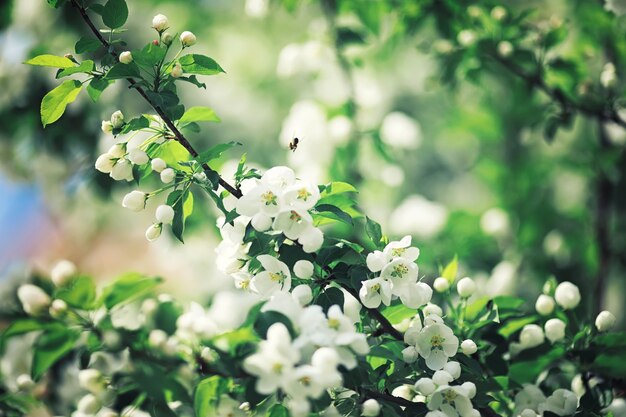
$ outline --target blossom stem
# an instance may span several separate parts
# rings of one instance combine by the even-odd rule
[[[176,139],[193,157],[197,157],[199,154],[191,144],[178,129],[173,122],[163,111],[160,107],[152,102],[141,87],[136,85],[136,81],[132,78],[126,78],[129,83],[157,113],[165,123]],[[71,0],[72,5],[78,10],[82,18],[96,37],[105,48],[110,55],[117,59],[118,55],[111,47],[111,43],[106,40],[95,26],[83,6],[78,3],[78,0]],[[220,176],[218,176],[218,181],[221,186],[231,194],[237,198],[242,196],[241,190],[232,186]],[[210,170],[207,163],[201,164],[206,171]]]

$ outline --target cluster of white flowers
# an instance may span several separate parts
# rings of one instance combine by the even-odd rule
[[[573,392],[565,389],[557,389],[547,398],[540,388],[535,385],[529,384],[525,384],[520,392],[515,397],[515,409],[513,415],[516,417],[537,417],[541,415],[545,412],[550,412],[560,416],[569,416],[574,414],[578,406],[578,398]]]
[[[276,323],[269,327],[266,340],[260,343],[257,352],[246,358],[243,365],[247,372],[257,377],[256,390],[262,394],[271,394],[280,390],[290,397],[287,403],[293,416],[304,416],[310,413],[308,399],[318,399],[326,390],[342,386],[342,377],[337,368],[340,364],[351,370],[357,365],[356,356],[368,354],[369,348],[366,337],[363,333],[358,332],[350,318],[343,313],[338,305],[331,306],[325,314],[319,305],[306,305],[312,298],[299,296],[295,290],[294,294],[278,293],[265,304],[262,311],[276,311],[286,316],[292,324],[296,335],[293,340],[285,324]]]
[[[419,256],[419,249],[411,246],[411,236],[406,236],[399,241],[390,242],[382,251],[375,251],[367,255],[367,268],[374,273],[380,273],[377,277],[363,281],[359,294],[362,303],[368,308],[376,308],[382,303],[388,306],[393,298],[399,298],[403,304],[410,308],[418,308],[429,302],[432,296],[432,288],[426,284],[418,281],[418,267],[415,262]]]

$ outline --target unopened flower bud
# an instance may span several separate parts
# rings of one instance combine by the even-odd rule
[[[381,407],[378,401],[374,399],[367,399],[362,405],[362,411],[361,415],[364,417],[374,417],[378,416],[381,410]]]
[[[67,311],[68,306],[66,302],[60,299],[54,299],[49,309],[49,311],[50,315],[54,318],[60,318],[64,316]]]
[[[148,227],[145,234],[146,239],[151,242],[156,240],[160,237],[162,229],[162,224],[160,223],[156,223]]]
[[[113,129],[113,126],[111,122],[109,121],[102,121],[101,125],[101,129],[103,132],[107,134],[111,134]]]
[[[507,12],[505,8],[501,6],[495,6],[491,11],[491,15],[495,20],[500,21],[504,19],[507,15]]]
[[[155,46],[159,46],[159,41],[155,39],[152,41],[153,46],[154,45]]]
[[[544,326],[545,334],[546,338],[552,343],[561,340],[565,337],[565,329],[566,325],[561,319],[554,318],[547,321]]]
[[[149,158],[146,152],[141,149],[137,148],[133,148],[129,153],[128,158],[133,164],[137,165],[141,165],[145,164],[149,162]]]
[[[31,284],[24,284],[18,288],[17,293],[19,299],[25,312],[30,315],[38,315],[50,306],[51,300],[48,294],[39,287]]]
[[[59,260],[51,270],[51,278],[56,286],[62,286],[67,283],[70,278],[76,274],[77,270],[75,264],[68,260]]]
[[[123,64],[130,64],[132,61],[133,63],[133,57],[131,52],[129,51],[125,51],[119,54],[119,62]]]
[[[183,47],[187,47],[191,46],[195,44],[197,40],[195,35],[192,32],[188,31],[183,31],[180,36],[180,40],[183,46]]]
[[[595,321],[595,325],[599,332],[604,332],[609,330],[613,328],[616,322],[616,317],[610,312],[605,310],[599,313]]]
[[[450,282],[446,278],[442,277],[437,277],[433,283],[433,287],[437,292],[442,293],[448,290],[450,286]]]
[[[101,392],[105,389],[106,385],[104,378],[101,372],[95,369],[82,369],[78,374],[78,380],[81,387],[94,394],[97,394]]]
[[[124,143],[117,143],[113,145],[112,145],[107,152],[111,157],[116,158],[121,158],[126,155],[126,147]]]
[[[16,379],[16,384],[19,390],[29,390],[33,388],[35,384],[34,382],[29,375],[25,374],[20,374]]]
[[[111,171],[110,175],[113,179],[118,181],[122,180],[131,181],[133,180],[133,176],[132,165],[126,158],[122,158],[117,160]]]
[[[183,75],[183,71],[182,66],[178,63],[176,63],[173,67],[171,71],[171,76],[174,78],[179,78]]]
[[[508,57],[512,54],[514,49],[512,44],[508,41],[502,41],[498,43],[497,47],[497,51],[500,56],[504,58]]]
[[[408,347],[402,350],[403,361],[406,363],[414,363],[419,357],[419,353],[415,347],[413,346],[408,346]]]
[[[166,32],[162,35],[162,39],[161,37],[163,43],[168,46],[173,42],[173,36],[171,33],[167,32]]]
[[[170,183],[175,180],[176,174],[176,173],[174,169],[170,168],[165,168],[160,174],[160,178],[162,182],[166,184]]]
[[[167,205],[161,205],[157,207],[155,216],[157,221],[160,223],[170,224],[173,220],[175,214],[174,210],[171,206]]]
[[[572,309],[578,306],[580,302],[581,298],[580,292],[577,286],[570,282],[566,281],[558,285],[555,291],[555,298],[557,303],[564,309]]]
[[[87,394],[80,399],[77,405],[77,411],[81,412],[81,413],[89,415],[94,415],[98,412],[102,405],[100,401],[97,397],[92,394]]]
[[[292,293],[293,298],[302,306],[308,305],[312,301],[313,297],[312,291],[310,287],[304,283],[293,288]]]
[[[477,347],[476,343],[472,340],[471,339],[467,339],[462,342],[460,346],[463,353],[468,356],[473,354],[477,352]]]
[[[545,339],[543,329],[539,326],[535,324],[530,324],[525,326],[524,326],[520,334],[520,339],[519,337],[521,347],[525,349],[535,347],[543,343]]]
[[[457,36],[457,40],[459,44],[465,47],[468,47],[472,45],[476,42],[477,37],[475,32],[471,30],[466,29],[461,31],[460,31]]]
[[[152,170],[159,173],[163,171],[167,166],[165,162],[165,161],[160,158],[154,158],[151,162],[151,164]]]
[[[309,261],[305,260],[298,260],[294,265],[294,272],[297,277],[303,279],[310,279],[313,274],[314,268],[313,264]]]
[[[162,14],[157,14],[153,19],[152,23],[152,27],[159,32],[161,32],[169,28],[169,24],[168,20],[166,16]]]
[[[119,128],[123,126],[124,124],[124,117],[123,113],[119,110],[115,112],[114,112],[111,117],[111,123],[113,126],[113,128]]]
[[[443,370],[438,370],[433,374],[432,379],[435,384],[439,386],[446,385],[453,381],[453,378],[447,371]]]
[[[425,396],[427,396],[431,394],[435,391],[436,387],[435,384],[432,379],[428,378],[421,378],[415,383],[415,387],[417,391],[421,394]]]
[[[147,198],[147,194],[137,190],[135,190],[125,195],[123,199],[122,206],[136,212],[143,210],[145,206]]]
[[[99,171],[103,173],[109,173],[113,170],[114,162],[113,158],[110,154],[107,153],[100,155],[97,159],[95,163],[95,168]]]
[[[473,295],[476,290],[476,285],[474,281],[469,277],[465,277],[460,280],[457,284],[457,291],[460,297],[464,298],[468,298]]]
[[[542,294],[537,299],[535,306],[536,311],[541,315],[545,316],[550,314],[554,311],[555,303],[554,299],[548,295]]]

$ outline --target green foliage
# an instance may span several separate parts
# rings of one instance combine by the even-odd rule
[[[38,338],[34,346],[34,351],[31,374],[34,380],[39,380],[49,368],[55,364],[59,360],[70,353],[80,335],[80,333],[73,329],[69,329],[59,325],[48,328]]]
[[[203,380],[197,385],[194,396],[194,407],[195,415],[200,416],[208,416],[212,410],[214,410],[218,403],[220,396],[228,392],[228,387],[229,383],[228,380],[219,376],[212,376]]]
[[[48,54],[40,55],[30,59],[23,63],[26,64],[36,66],[42,66],[58,68],[71,68],[75,66],[74,62],[67,58]]]
[[[187,109],[183,115],[178,122],[181,124],[186,124],[194,122],[219,122],[220,120],[215,111],[207,107],[192,107]]]
[[[57,121],[64,113],[67,105],[71,103],[76,99],[82,88],[82,83],[75,80],[66,80],[60,85],[45,95],[41,103],[41,120],[44,127]]]
[[[134,300],[147,294],[163,281],[161,278],[151,278],[138,273],[128,273],[121,276],[104,288],[100,296],[100,300],[108,310],[116,306]]]
[[[201,75],[213,75],[225,72],[215,60],[206,56],[197,54],[190,54],[183,56],[178,60],[185,73]]]
[[[106,26],[112,29],[116,29],[122,27],[126,23],[128,16],[128,8],[125,0],[108,0],[103,9],[101,14],[103,22]]]
[[[61,288],[56,291],[55,296],[57,298],[66,301],[68,305],[74,307],[86,310],[93,308],[96,297],[96,290],[94,282],[90,277],[84,276],[80,276],[72,279]]]

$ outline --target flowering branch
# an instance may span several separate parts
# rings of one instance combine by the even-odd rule
[[[197,157],[199,154],[191,144],[158,105],[155,105],[146,94],[142,87],[138,86],[135,80],[130,77],[126,79],[130,84],[158,114],[173,134],[177,142],[181,144],[193,157]],[[118,54],[113,49],[110,44],[101,34],[88,15],[85,8],[79,4],[77,0],[71,0],[72,5],[78,10],[82,18],[99,41],[106,49],[111,56],[118,58]],[[220,176],[218,174],[218,181],[221,186],[231,194],[238,198],[242,196],[241,191],[231,185]],[[202,166],[205,171],[209,171],[210,169],[207,163],[203,163]]]

